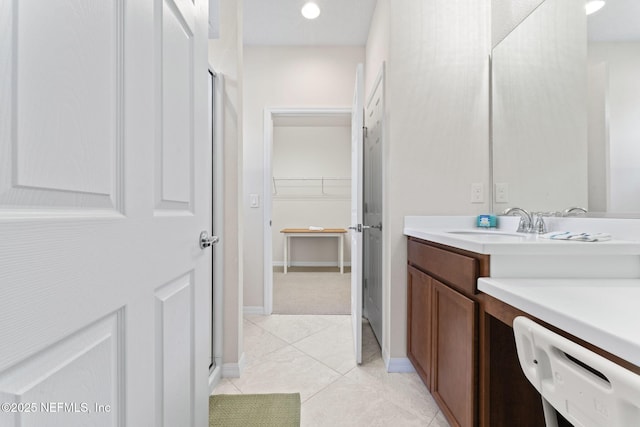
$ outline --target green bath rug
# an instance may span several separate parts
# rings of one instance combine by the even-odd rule
[[[292,394],[259,394],[237,395],[215,395],[209,397],[209,421],[210,427],[299,427],[301,402],[299,393]]]

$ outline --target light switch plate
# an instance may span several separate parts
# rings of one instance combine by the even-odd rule
[[[250,194],[250,207],[253,208],[257,208],[260,206],[260,202],[259,195],[257,194]]]
[[[508,184],[506,183],[496,183],[495,186],[495,202],[498,203],[508,203]]]
[[[484,193],[483,184],[481,183],[472,183],[471,186],[471,203],[483,203],[484,201]]]

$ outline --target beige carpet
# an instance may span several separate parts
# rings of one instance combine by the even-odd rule
[[[274,272],[273,281],[273,314],[350,314],[350,273],[341,274],[337,272],[294,272],[286,274],[279,272]]]

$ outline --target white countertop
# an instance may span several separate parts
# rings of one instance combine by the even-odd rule
[[[540,279],[482,278],[477,281],[479,290],[588,342],[635,365],[640,367],[640,279]]]
[[[404,235],[474,252],[491,255],[490,262],[491,277],[547,278],[640,278],[640,234],[636,229],[640,229],[640,220],[630,220],[622,221],[605,219],[601,221],[587,219],[575,220],[557,217],[550,230],[561,230],[587,232],[602,232],[611,234],[613,240],[596,242],[567,241],[546,239],[532,233],[516,233],[519,217],[509,216],[499,216],[497,229],[480,229],[475,226],[476,216],[406,216],[404,222]]]
[[[497,255],[532,255],[536,254],[555,255],[640,255],[640,241],[615,239],[615,234],[613,240],[598,242],[587,242],[554,240],[542,238],[535,234],[527,233],[515,233],[519,218],[513,217],[498,217],[499,229],[482,229],[475,227],[475,217],[467,216],[426,216],[424,217],[405,217],[404,234],[410,236],[478,253]],[[460,234],[456,233],[464,230],[480,234]],[[592,230],[582,229],[578,231],[594,232]]]

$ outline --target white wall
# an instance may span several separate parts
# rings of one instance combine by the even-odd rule
[[[272,219],[273,258],[275,265],[283,265],[283,253],[284,239],[280,231],[284,228],[307,228],[312,225],[327,228],[347,228],[350,223],[350,180],[326,181],[323,195],[322,181],[287,180],[286,178],[321,177],[348,178],[351,174],[351,140],[351,126],[275,126],[274,128],[272,163],[272,174],[276,178],[277,194],[273,196]],[[292,238],[289,260],[293,265],[321,266],[338,265],[338,250],[335,238]],[[350,261],[350,252],[349,239],[345,239],[345,262]]]
[[[236,370],[243,354],[242,341],[242,317],[243,249],[242,200],[239,196],[242,190],[242,118],[243,104],[242,95],[243,91],[242,60],[242,0],[220,0],[220,39],[209,40],[209,62],[216,71],[224,75],[225,82],[224,95],[224,196],[224,228],[220,244],[223,248],[224,264],[224,281],[223,296],[224,302],[223,363],[223,375]]]
[[[410,0],[394,0],[392,9],[389,0],[378,0],[367,48],[379,63],[368,60],[366,74],[370,76],[379,70],[380,60],[387,59],[385,159],[383,167],[384,241],[383,267],[384,341],[382,345],[384,358],[404,358],[406,353],[406,239],[402,233],[404,215],[449,214],[477,214],[488,211],[489,169],[488,121],[489,113],[488,82],[489,77],[488,56],[490,49],[490,0],[435,0],[428,2],[417,2]],[[485,204],[470,204],[470,186],[476,182],[484,184]]]
[[[244,204],[248,207],[248,194],[258,194],[264,200],[263,187],[264,160],[263,121],[264,108],[272,107],[350,107],[354,88],[356,64],[364,62],[364,47],[270,47],[244,46],[244,134]],[[246,208],[244,214],[245,239],[244,306],[263,307],[263,207],[259,208]]]
[[[372,19],[366,46],[365,75],[365,105],[368,100],[368,96],[372,90],[382,64],[387,61],[389,57],[390,29],[390,16],[389,12],[390,2],[387,0],[379,0],[376,5]]]
[[[608,191],[608,211],[621,213],[640,212],[640,197],[638,191],[640,187],[640,86],[639,82],[640,70],[640,43],[636,42],[626,43],[589,43],[589,60],[591,64],[605,63],[608,71],[607,103],[609,146],[609,175],[610,187]]]

